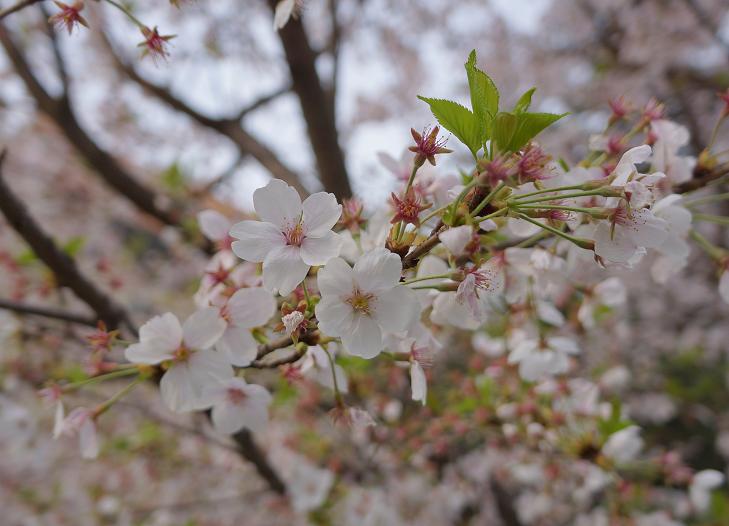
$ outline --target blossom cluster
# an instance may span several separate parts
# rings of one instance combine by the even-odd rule
[[[506,440],[517,437],[567,449],[586,462],[584,475],[598,491],[609,483],[607,472],[635,461],[643,446],[640,430],[599,400],[595,387],[577,378],[584,335],[600,323],[600,313],[624,311],[628,297],[620,273],[643,273],[659,285],[668,283],[687,266],[693,246],[707,253],[719,275],[719,293],[729,302],[728,256],[699,232],[698,222],[714,218],[695,209],[713,200],[683,191],[700,167],[704,172],[712,167],[711,153],[697,160],[681,153],[689,138],[685,128],[663,117],[661,105],[650,103],[639,113],[630,129],[620,131],[633,114],[619,105],[603,134],[590,138],[590,153],[573,167],[549,155],[530,135],[521,145],[515,136],[504,139],[499,126],[511,120],[529,123],[539,114],[527,113],[531,92],[512,113],[498,113],[491,124],[496,131],[482,144],[458,136],[474,156],[470,169],[457,176],[439,175],[435,168],[438,157],[450,153],[438,127],[412,133],[415,143],[400,161],[384,156],[383,163],[395,176],[396,186],[387,205],[368,214],[356,199],[339,202],[333,193],[315,192],[304,199],[287,183],[275,179],[253,193],[255,216],[237,222],[214,210],[199,214],[200,231],[219,248],[207,266],[194,299],[197,309],[182,322],[172,312],[153,317],[141,327],[138,341],[125,346],[126,364],[107,375],[138,375],[137,380],[158,377],[162,401],[175,413],[208,410],[218,432],[261,431],[268,421],[272,396],[266,387],[245,381],[249,369],[272,368],[284,376],[306,375],[334,393],[333,416],[360,432],[377,425],[369,412],[347,404],[348,378],[342,358],[373,360],[382,355],[409,372],[411,400],[427,406],[429,384],[441,381],[431,369],[447,347],[466,330],[473,336],[473,347],[499,365],[485,371],[490,381],[511,370],[534,396],[527,410],[506,399],[493,406],[495,421]],[[99,452],[94,421],[112,406],[117,397],[93,410],[76,407],[66,418],[60,398],[66,387],[53,386],[44,393],[57,404],[56,435],[79,433],[83,455],[93,457]],[[681,477],[695,513],[706,511],[710,491],[724,482],[721,473],[712,470]],[[584,433],[566,446],[555,431],[571,422]],[[434,99],[426,99],[437,116],[444,111]]]

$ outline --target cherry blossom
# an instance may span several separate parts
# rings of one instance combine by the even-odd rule
[[[361,256],[352,268],[342,258],[333,258],[318,274],[318,284],[322,298],[315,310],[320,329],[329,336],[341,337],[343,346],[348,353],[365,358],[373,358],[383,350],[383,333],[401,331],[407,328],[419,311],[418,304],[413,292],[407,288],[398,284],[402,270],[402,262],[398,256],[383,248],[378,248]]]
[[[644,446],[644,442],[640,435],[640,428],[633,425],[612,434],[602,448],[602,452],[616,463],[621,464],[627,463],[635,459]]]
[[[206,394],[205,390],[219,381],[227,380],[234,375],[228,359],[223,353],[210,350],[223,335],[227,327],[217,308],[209,307],[197,311],[181,325],[175,315],[168,313],[153,318],[140,327],[140,342],[129,346],[124,353],[129,362],[153,365],[165,362],[169,365],[160,382],[160,389],[163,401],[172,411],[179,412],[198,410],[210,407],[210,401]]]
[[[534,339],[526,339],[517,345],[509,355],[508,362],[514,364],[519,364],[519,372],[521,377],[529,381],[540,380],[555,375],[567,372],[569,365],[569,356],[579,353],[579,349],[573,340],[563,337],[548,337],[544,342]]]
[[[72,410],[62,422],[57,433],[53,437],[66,436],[78,436],[81,456],[86,459],[93,459],[97,457],[99,452],[99,446],[94,412],[87,408],[79,407]]]
[[[234,253],[243,260],[254,262],[263,262],[263,283],[266,288],[284,295],[290,294],[306,276],[311,266],[321,266],[340,254],[341,238],[331,230],[341,216],[342,208],[331,193],[319,192],[311,195],[302,203],[296,190],[282,181],[274,179],[264,187],[256,190],[253,195],[254,207],[261,221],[246,220],[238,223],[231,228],[230,235],[238,240],[231,245]]]
[[[277,306],[274,296],[268,291],[260,287],[238,289],[220,310],[220,315],[227,324],[224,332],[215,345],[216,350],[226,356],[232,365],[243,367],[248,365],[256,359],[258,345],[251,333],[251,329],[264,325],[274,314]]]
[[[613,210],[610,221],[603,221],[599,223],[594,233],[595,247],[595,254],[608,263],[627,264],[637,256],[639,257],[645,254],[645,249],[658,247],[662,244],[668,235],[668,225],[666,221],[655,216],[649,209],[630,210],[621,205]]]
[[[207,393],[212,403],[211,417],[215,428],[218,432],[226,434],[233,434],[244,428],[254,432],[260,432],[268,423],[268,409],[272,400],[270,393],[262,386],[248,383],[241,377],[232,377],[210,388]]]
[[[689,495],[691,503],[696,511],[701,514],[706,512],[709,508],[711,496],[711,491],[719,487],[724,483],[725,477],[723,473],[713,469],[707,469],[699,472],[694,475],[689,488]]]

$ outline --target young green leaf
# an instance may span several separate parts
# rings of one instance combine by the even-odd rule
[[[518,123],[508,148],[509,151],[517,151],[542,131],[549,126],[566,115],[567,113],[562,114],[540,113],[521,113],[516,116]]]
[[[495,117],[493,123],[493,133],[492,135],[493,141],[498,149],[502,151],[508,151],[518,125],[517,116],[510,113],[500,112]]]
[[[430,98],[418,96],[418,98],[429,104],[431,111],[440,124],[458,138],[462,143],[466,145],[476,158],[483,142],[481,129],[477,120],[473,113],[463,106],[455,102],[447,100]]]
[[[468,60],[464,65],[467,73],[472,108],[478,122],[482,128],[482,142],[485,142],[491,135],[493,118],[498,113],[499,93],[497,87],[490,77],[476,66],[476,53],[474,49],[470,54]]]
[[[531,104],[532,97],[537,88],[533,87],[524,93],[519,99],[516,104],[514,108],[514,113],[522,113],[527,112]]]

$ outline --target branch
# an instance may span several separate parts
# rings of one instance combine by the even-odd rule
[[[25,241],[31,248],[37,256],[55,275],[58,285],[68,287],[97,314],[98,319],[102,320],[112,329],[124,324],[133,332],[136,333],[135,328],[127,312],[81,273],[73,259],[59,249],[54,242],[41,228],[22,203],[12,191],[5,181],[2,172],[2,165],[6,155],[4,150],[0,155],[0,210],[10,225]]]
[[[729,53],[729,43],[721,37],[718,26],[713,17],[702,8],[696,0],[684,0],[684,2],[689,9],[693,13],[699,24],[702,27],[708,32],[714,41],[724,48],[725,51]]]
[[[159,204],[161,198],[155,192],[141,183],[127,172],[111,155],[100,147],[83,129],[74,115],[69,99],[64,96],[57,98],[50,95],[35,76],[23,54],[14,42],[4,25],[0,23],[0,42],[19,76],[42,112],[52,119],[76,150],[101,178],[106,184],[132,202],[137,208],[166,225],[181,227],[180,213],[175,211],[172,205],[164,207]],[[213,253],[212,246],[207,243],[199,247],[207,253]]]
[[[106,35],[102,35],[112,57],[120,70],[146,91],[175,110],[186,115],[199,124],[215,131],[229,138],[239,149],[242,154],[250,155],[254,158],[275,177],[280,179],[297,189],[301,196],[305,196],[309,193],[302,184],[298,175],[279,160],[275,153],[247,132],[240,126],[239,119],[215,119],[199,112],[171,93],[168,88],[155,84],[142,76],[116,53],[113,46]]]
[[[299,100],[321,181],[326,191],[332,192],[339,198],[346,198],[352,195],[343,153],[339,144],[334,110],[326,91],[322,85],[316,69],[316,53],[312,50],[303,26],[301,19],[291,19],[278,33],[282,44],[290,71],[293,89]],[[275,10],[277,0],[268,0],[271,11]]]
[[[55,319],[71,323],[93,327],[98,324],[95,318],[87,315],[74,313],[58,309],[29,305],[22,303],[4,299],[0,299],[0,309],[8,310],[23,315],[29,315]]]
[[[0,10],[0,21],[7,16],[21,10],[25,8],[43,0],[22,0],[17,3],[11,6],[4,9]]]
[[[277,473],[269,463],[265,454],[254,441],[252,435],[248,430],[244,429],[233,436],[241,455],[248,461],[253,464],[259,474],[268,484],[273,491],[280,495],[286,495],[286,486]]]
[[[238,122],[248,115],[248,114],[253,112],[277,98],[290,92],[292,88],[291,85],[286,85],[268,94],[260,97],[242,109],[240,111],[232,120]]]
[[[702,188],[728,174],[729,174],[729,162],[721,164],[708,171],[698,166],[694,169],[694,178],[674,187],[674,191],[679,194],[693,191]]]

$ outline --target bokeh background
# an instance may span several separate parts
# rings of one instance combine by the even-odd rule
[[[140,59],[138,29],[110,5],[88,0],[84,13],[92,27],[69,34],[49,29],[47,19],[57,8],[43,1],[3,20],[0,33],[0,142],[7,150],[3,176],[40,223],[95,281],[132,312],[137,324],[166,309],[186,315],[206,260],[194,213],[212,207],[235,219],[250,210],[252,191],[274,176],[314,191],[324,188],[342,197],[358,195],[369,210],[382,204],[394,186],[411,132],[434,122],[418,94],[467,101],[462,63],[475,48],[482,68],[495,80],[508,106],[533,85],[537,110],[572,113],[539,139],[554,154],[574,162],[586,155],[589,136],[602,130],[610,114],[608,100],[623,96],[639,107],[654,98],[665,103],[667,115],[691,131],[687,153],[698,154],[706,144],[721,104],[715,94],[729,87],[729,3],[719,0],[306,0],[299,17],[275,32],[270,1],[201,0],[182,2],[179,10],[163,0],[127,2],[142,21],[174,37],[167,60]],[[48,378],[80,374],[88,328],[0,311],[0,523],[9,525],[114,524],[358,524],[358,507],[385,509],[375,524],[572,524],[576,516],[567,510],[561,518],[503,518],[503,488],[481,474],[503,469],[483,445],[491,439],[486,432],[460,454],[433,456],[433,449],[460,450],[443,433],[455,421],[473,422],[473,413],[421,412],[407,404],[407,374],[382,364],[361,372],[353,361],[351,382],[376,415],[391,420],[378,448],[332,426],[324,411],[331,402],[312,384],[295,387],[273,374],[260,375],[277,393],[273,424],[261,440],[275,465],[301,488],[293,510],[269,491],[253,466],[240,458],[234,443],[211,432],[203,416],[176,418],[164,410],[154,389],[140,390],[101,424],[104,441],[100,460],[82,461],[73,442],[51,440],[52,413],[35,394]],[[585,355],[584,370],[595,376],[616,365],[626,366],[631,378],[619,396],[652,443],[680,450],[692,467],[724,470],[729,453],[727,310],[716,292],[714,269],[696,257],[682,275],[661,288],[640,273],[628,278],[629,298],[625,311],[598,330]],[[0,299],[84,311],[85,306],[64,290],[7,225],[0,221]],[[452,348],[440,374],[445,400],[464,389],[470,368],[485,367]],[[334,478],[348,480],[352,488],[322,513],[310,511]],[[520,487],[543,483],[543,474],[505,482],[520,508],[530,508]],[[455,173],[468,160],[459,149],[437,166],[440,173]],[[121,176],[142,183],[142,196],[113,185]],[[79,393],[79,402],[91,403],[105,391]],[[722,229],[706,232],[719,245],[727,241]],[[718,141],[729,147],[726,133]]]

